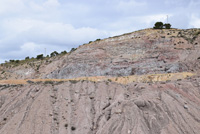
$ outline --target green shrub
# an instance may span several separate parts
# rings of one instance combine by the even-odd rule
[[[73,125],[71,128],[72,131],[75,131],[76,129]]]
[[[16,61],[14,60],[8,60],[13,63],[14,62]]]
[[[58,55],[60,54],[56,51],[55,51],[51,53],[50,56],[51,57],[53,57]]]
[[[25,59],[26,60],[30,59],[28,55]]]
[[[45,81],[44,84],[54,84],[54,82],[49,80],[50,81]]]
[[[72,48],[70,51],[70,53],[75,51],[77,48]]]
[[[43,55],[43,54],[39,54],[41,55],[37,55],[36,59],[39,59],[37,60],[42,59],[44,58]]]
[[[61,54],[63,54],[63,55],[68,53],[66,51],[62,51]]]
[[[96,41],[100,41],[102,39],[96,39]]]
[[[79,82],[79,80],[69,80],[69,82],[72,82],[70,83],[75,84]]]
[[[14,62],[18,63],[21,61],[17,60]]]
[[[4,71],[3,70],[1,74],[4,74],[6,72]]]

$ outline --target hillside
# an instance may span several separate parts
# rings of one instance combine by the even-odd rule
[[[80,46],[76,51],[67,54],[61,57],[53,58],[46,60],[36,60],[38,61],[24,63],[17,66],[1,66],[0,77],[2,79],[19,79],[52,78],[56,78],[60,79],[80,77],[97,76],[127,76],[131,75],[152,74],[169,73],[193,71],[197,71],[199,68],[199,59],[200,55],[199,51],[200,47],[200,30],[198,29],[181,30],[175,29],[165,29],[161,30],[149,29],[138,31],[131,33],[125,34],[120,36],[97,41],[84,45]]]
[[[17,64],[9,63],[1,64],[0,69],[0,134],[66,134],[200,134],[200,33],[200,29],[189,29],[185,30],[179,29],[163,29],[161,30],[149,29],[142,30],[88,43],[78,47],[75,51],[66,54],[40,60],[32,60],[22,61]]]

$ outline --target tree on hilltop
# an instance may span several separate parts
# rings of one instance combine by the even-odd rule
[[[171,24],[170,23],[166,23],[165,25],[164,23],[164,27],[167,29],[170,29],[171,28]]]
[[[154,29],[162,29],[164,25],[163,26],[163,22],[156,22],[154,26]]]

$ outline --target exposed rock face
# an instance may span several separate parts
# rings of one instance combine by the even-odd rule
[[[200,52],[199,54],[200,46],[200,36],[194,37],[198,29],[182,31],[180,30],[155,30],[149,29],[141,31],[135,32],[125,35],[113,38],[109,38],[101,41],[97,41],[80,47],[74,52],[67,56],[63,61],[63,65],[58,69],[47,75],[47,78],[71,78],[83,76],[125,76],[134,75],[149,74],[166,73],[170,73],[188,71],[194,71],[200,68],[198,57],[200,57]],[[186,35],[190,35],[190,33],[193,38],[186,37]]]
[[[64,56],[51,58],[47,60],[41,60],[34,62],[30,62],[15,66],[11,64],[0,65],[0,134],[200,134],[200,128],[200,52],[200,29],[180,30],[176,29],[164,30],[157,30],[147,29],[115,37],[93,42],[79,47],[77,50]]]
[[[147,30],[142,30],[112,38],[105,39],[100,41],[96,41],[85,45],[80,46],[77,50],[62,57],[58,58],[52,58],[48,60],[40,60],[36,62],[30,62],[16,67],[14,66],[5,68],[4,66],[0,67],[0,79],[16,79],[53,78],[57,78],[61,79],[66,78],[85,77],[90,76],[126,76],[133,75],[166,73],[185,72],[195,71],[199,70],[200,66],[200,52],[200,29],[191,29],[187,30],[169,29],[160,30],[150,29],[145,29]]]
[[[55,83],[43,84],[45,83],[11,86],[5,85],[0,87],[0,134],[26,134],[30,133],[39,134],[43,133],[54,134],[137,134],[199,134],[200,130],[200,90],[199,86],[200,82],[200,78],[194,78],[177,82],[155,83],[133,83],[125,85],[107,81],[107,82],[74,81],[70,81],[62,83]]]

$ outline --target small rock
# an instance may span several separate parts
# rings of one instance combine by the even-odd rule
[[[186,105],[183,106],[185,107],[183,108],[188,109],[188,106]]]
[[[177,96],[175,97],[180,98],[180,95],[178,94],[175,95]]]
[[[122,110],[120,109],[118,109],[114,112],[117,114],[121,114],[122,112]]]
[[[146,105],[144,100],[135,100],[134,103],[139,107],[145,107]]]
[[[140,89],[145,89],[145,87],[140,87]]]

